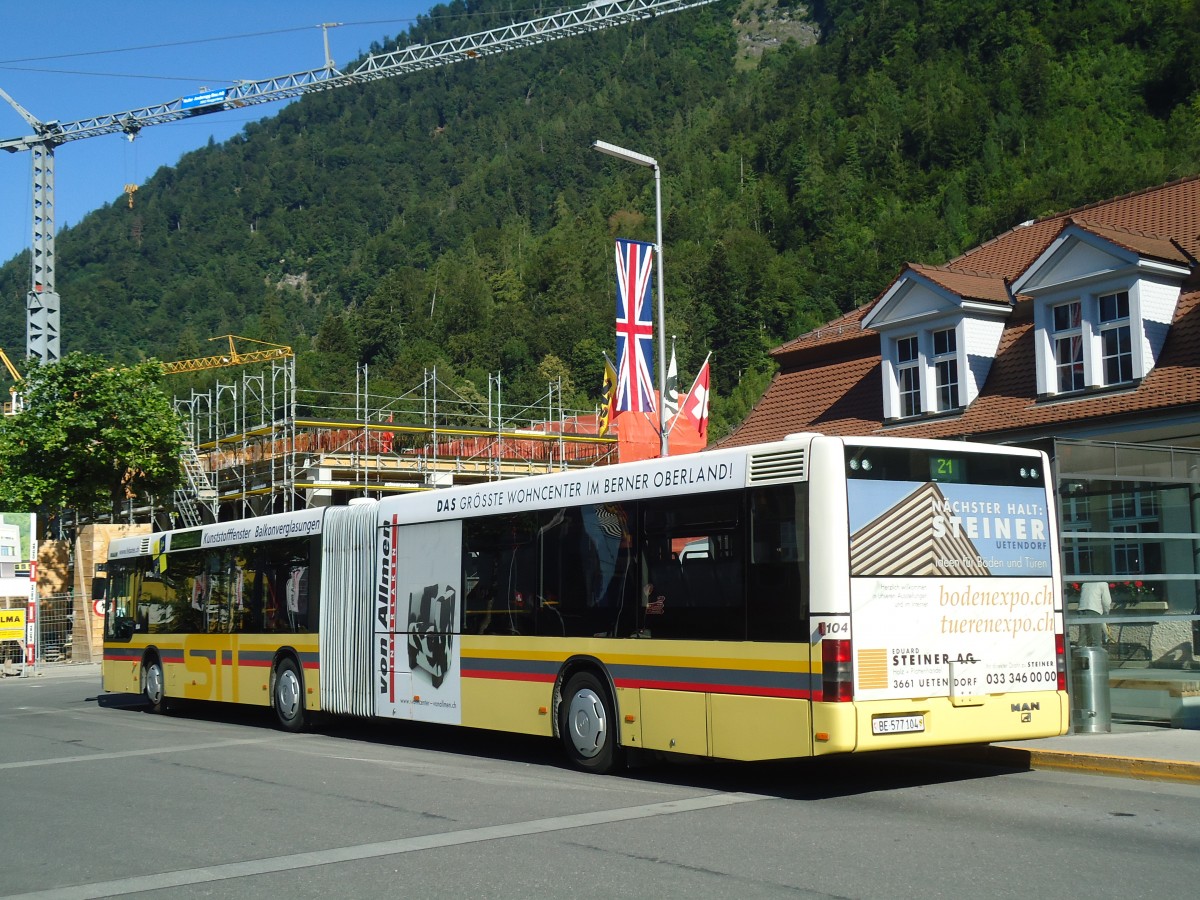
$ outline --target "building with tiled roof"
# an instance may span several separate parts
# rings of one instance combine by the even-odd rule
[[[1103,658],[1111,667],[1111,711],[1118,717],[1200,727],[1200,653],[1200,490],[1200,177],[1192,177],[1019,225],[941,266],[909,262],[873,301],[771,351],[780,370],[748,417],[722,444],[743,445],[775,440],[796,432],[954,439],[1033,445],[1047,451],[1056,484],[1068,631],[1075,642],[1097,633],[1081,626],[1100,622],[1107,636]],[[1107,582],[1114,606],[1097,620],[1076,607],[1085,582]],[[896,541],[913,540],[898,528]]]
[[[832,434],[885,433],[1001,442],[1070,437],[1200,447],[1200,310],[1200,269],[1200,177],[1194,177],[1020,225],[941,266],[909,263],[874,301],[771,351],[781,369],[754,410],[724,444],[750,444],[809,429]]]

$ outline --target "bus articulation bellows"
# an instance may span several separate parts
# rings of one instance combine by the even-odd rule
[[[608,772],[631,750],[753,760],[1058,735],[1068,727],[1057,537],[1046,457],[1037,451],[962,443],[797,434],[774,443],[478,485],[115,540],[110,549],[103,666],[106,691],[141,692],[154,710],[178,699],[233,702],[273,708],[282,728],[297,730],[315,713],[416,720],[557,737],[578,769]]]

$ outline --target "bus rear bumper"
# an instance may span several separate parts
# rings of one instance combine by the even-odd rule
[[[844,703],[813,703],[814,755],[1019,740],[1065,735],[1069,727],[1069,704],[1066,692],[1042,691],[977,697],[968,705],[957,705],[948,697]]]

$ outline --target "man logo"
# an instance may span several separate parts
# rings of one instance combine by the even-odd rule
[[[1012,703],[1010,706],[1010,710],[1014,712],[1023,712],[1023,713],[1040,710],[1040,702],[1025,703]],[[1024,717],[1021,721],[1028,721]]]

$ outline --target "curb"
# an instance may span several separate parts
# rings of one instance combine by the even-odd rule
[[[1192,762],[1069,752],[1040,749],[1024,749],[1008,746],[987,746],[965,749],[964,758],[983,763],[1021,769],[1065,771],[1181,783],[1200,784],[1200,764]]]
[[[1064,771],[1074,771],[1134,778],[1200,784],[1200,765],[1188,762],[1147,758],[1132,758],[1104,755],[1076,754],[1042,750],[1024,751],[1030,756],[1030,767],[1036,769],[1050,769]]]

